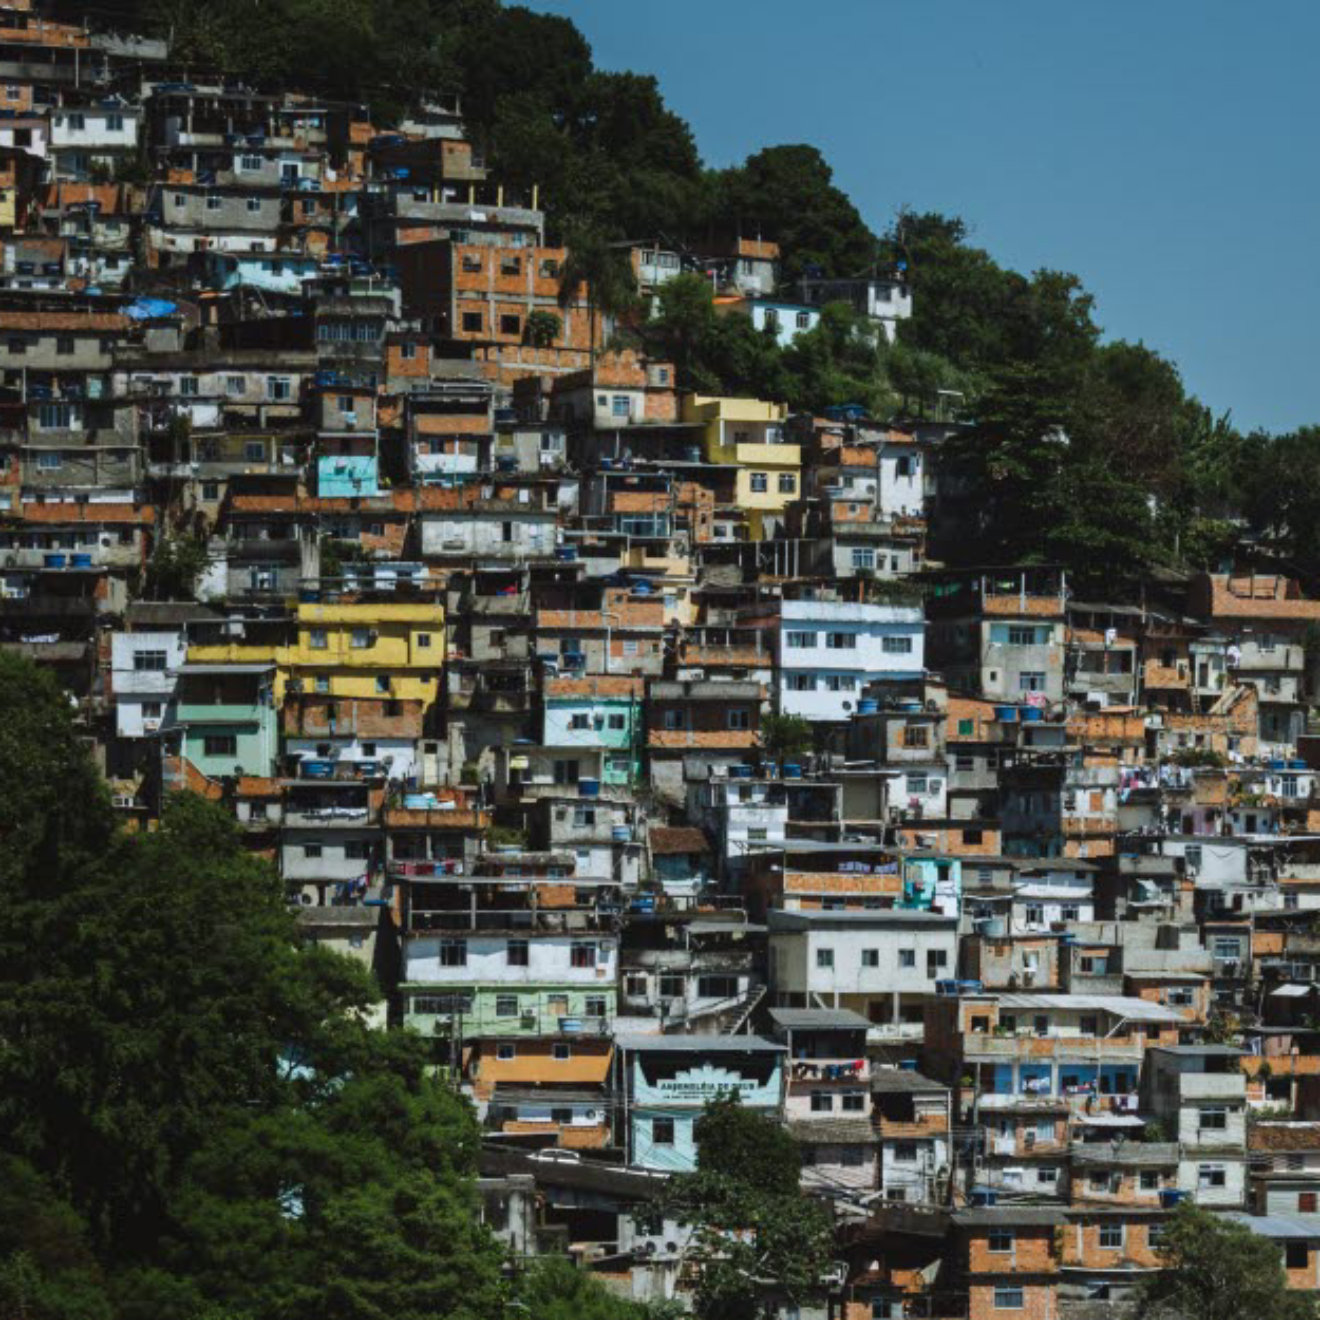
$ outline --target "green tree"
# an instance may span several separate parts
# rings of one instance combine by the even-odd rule
[[[1244,1316],[1268,1317],[1272,1320],[1314,1320],[1316,1308],[1313,1296],[1287,1289],[1278,1245],[1246,1227],[1188,1203],[1183,1203],[1168,1222],[1160,1252],[1165,1269],[1148,1284],[1140,1314],[1153,1320],[1237,1320]]]
[[[742,1106],[735,1095],[710,1102],[696,1126],[698,1170],[671,1178],[651,1215],[673,1217],[692,1230],[686,1253],[695,1275],[693,1298],[695,1313],[703,1320],[749,1320],[774,1314],[776,1298],[801,1304],[820,1297],[832,1256],[833,1239],[829,1218],[822,1206],[799,1191],[800,1159],[792,1137],[772,1120]]]
[[[713,223],[728,232],[751,238],[758,234],[781,245],[781,275],[786,283],[813,268],[828,277],[852,278],[867,275],[879,257],[878,243],[849,198],[834,184],[832,169],[817,147],[804,144],[770,146],[748,157],[742,166],[721,172],[713,179]]]
[[[144,594],[149,600],[188,600],[194,598],[209,558],[205,538],[179,535],[163,537],[157,544],[147,566]]]
[[[812,749],[814,740],[810,722],[800,716],[785,714],[770,714],[762,717],[758,737],[758,742],[764,754],[772,760],[777,761],[805,754]]]
[[[235,825],[219,806],[186,794],[170,799],[157,832],[116,834],[107,799],[74,729],[68,704],[51,681],[27,663],[0,656],[0,778],[10,786],[0,816],[0,1100],[0,1313],[64,1320],[165,1320],[331,1317],[476,1320],[502,1311],[501,1253],[480,1222],[474,1184],[478,1132],[467,1104],[432,1077],[430,1043],[408,1032],[383,1033],[367,1025],[377,988],[358,964],[299,940],[274,870],[243,848]]]

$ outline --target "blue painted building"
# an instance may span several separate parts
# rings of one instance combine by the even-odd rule
[[[624,1140],[629,1164],[669,1172],[689,1172],[696,1168],[695,1125],[709,1101],[736,1092],[744,1106],[776,1119],[781,1117],[786,1049],[780,1044],[754,1035],[708,1035],[674,1036],[622,1034],[615,1041],[626,1099]]]

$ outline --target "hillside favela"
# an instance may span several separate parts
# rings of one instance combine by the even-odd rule
[[[486,0],[289,0],[78,6],[2,0],[0,62],[0,1320],[1314,1320],[1320,1268],[1320,431],[1257,428],[1197,396],[1170,355],[1104,325],[1102,292],[1029,256],[1014,270],[958,215],[877,188],[866,219],[818,148],[792,141],[712,164],[656,77],[593,58],[586,22]],[[825,50],[779,49],[806,98],[829,97]],[[583,4],[633,32],[639,57],[658,13]],[[743,0],[709,22],[759,23]],[[1224,258],[1225,297],[1253,265]]]

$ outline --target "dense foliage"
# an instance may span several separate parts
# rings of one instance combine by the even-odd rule
[[[241,850],[233,821],[218,807],[186,794],[171,800],[158,832],[118,833],[104,786],[75,733],[67,700],[50,679],[22,660],[0,658],[0,1000],[0,1318],[31,1320],[266,1320],[422,1320],[526,1314],[531,1301],[547,1316],[623,1314],[592,1280],[547,1268],[510,1283],[501,1251],[479,1221],[474,1181],[478,1131],[466,1103],[432,1078],[427,1043],[410,1033],[371,1030],[365,1013],[376,992],[358,964],[298,941],[280,887],[268,865]]]
[[[687,1226],[691,1235],[684,1252],[693,1277],[693,1307],[700,1320],[751,1320],[775,1313],[778,1301],[800,1306],[820,1301],[833,1256],[831,1222],[823,1203],[809,1198],[800,1189],[800,1159],[795,1139],[774,1120],[742,1106],[736,1095],[712,1101],[696,1124],[697,1171],[671,1177],[653,1215],[667,1217]]]
[[[1267,1317],[1271,1320],[1316,1320],[1315,1294],[1288,1289],[1277,1243],[1242,1226],[1185,1201],[1167,1224],[1161,1255],[1166,1270],[1149,1281],[1138,1314],[1148,1320],[1232,1320],[1247,1316]]]
[[[382,128],[425,99],[459,93],[470,131],[485,143],[496,175],[510,184],[539,184],[551,235],[572,245],[574,269],[594,287],[593,314],[610,315],[627,341],[673,358],[685,387],[782,399],[801,410],[856,403],[880,418],[956,415],[973,424],[953,452],[973,497],[955,544],[933,546],[935,557],[964,562],[1057,561],[1072,569],[1078,589],[1133,596],[1153,565],[1215,569],[1236,553],[1267,554],[1310,577],[1320,576],[1320,430],[1244,437],[1186,393],[1175,367],[1143,344],[1103,343],[1091,298],[1072,274],[1043,270],[1027,275],[1001,267],[955,216],[903,212],[876,234],[837,185],[821,152],[807,144],[770,145],[729,170],[704,167],[691,128],[667,106],[654,77],[596,69],[589,44],[570,20],[488,0],[429,0],[404,8],[385,0],[268,0],[255,24],[249,0],[106,0],[95,21],[169,34],[180,57],[192,68],[228,70],[261,87],[300,86],[363,101]],[[636,312],[619,240],[645,238],[702,253],[712,243],[757,236],[779,242],[785,283],[806,272],[849,278],[904,265],[914,293],[914,314],[892,346],[846,307],[832,308],[819,326],[784,349],[742,315],[717,315],[708,284],[695,274],[672,284],[653,320]]]

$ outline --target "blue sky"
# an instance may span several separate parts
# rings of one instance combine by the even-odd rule
[[[592,43],[598,67],[654,73],[672,107],[692,124],[705,161],[715,166],[735,163],[763,145],[806,141],[820,147],[872,228],[881,230],[901,206],[959,214],[999,262],[1024,270],[1047,266],[1076,272],[1096,298],[1098,320],[1108,337],[1141,340],[1179,364],[1189,389],[1241,426],[1282,430],[1320,420],[1320,383],[1313,326],[1320,289],[1320,178],[1314,164],[1314,53],[1320,46],[1320,5],[1313,0],[1141,0],[816,0],[671,0],[660,8],[622,0],[532,0],[530,8],[571,16]]]

